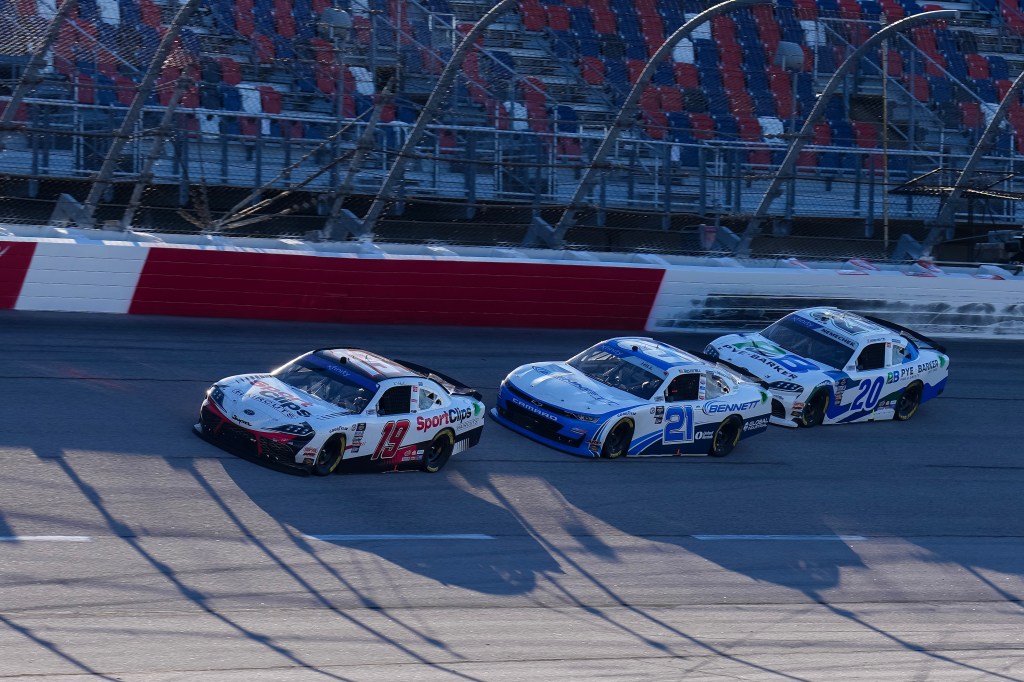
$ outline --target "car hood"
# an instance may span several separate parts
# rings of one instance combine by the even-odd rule
[[[313,429],[317,430],[317,423],[352,413],[330,403],[318,399],[288,385],[268,374],[256,375],[243,375],[222,380],[216,383],[223,389],[224,396],[221,407],[225,415],[240,424],[256,430],[267,429],[286,424],[309,423]]]
[[[517,389],[527,395],[545,403],[571,411],[592,414],[601,414],[638,405],[644,402],[635,396],[619,389],[595,381],[564,363],[535,363],[517,368],[509,376],[510,383]]]
[[[776,382],[782,382],[801,386],[805,389],[814,386],[836,374],[836,370],[809,359],[788,352],[758,334],[734,334],[716,339],[711,345],[721,354],[722,359],[746,369],[770,384]]]

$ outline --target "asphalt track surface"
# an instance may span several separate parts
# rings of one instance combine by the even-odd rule
[[[1024,500],[1022,343],[951,340],[950,388],[909,422],[838,426],[796,431],[774,427],[722,459],[584,460],[550,450],[490,423],[479,446],[454,458],[442,473],[350,474],[321,479],[284,474],[229,455],[189,434],[203,392],[217,377],[272,368],[313,346],[356,345],[433,366],[480,388],[490,406],[500,379],[521,362],[566,357],[611,333],[323,325],[5,312],[0,316],[0,540],[0,679],[166,681],[419,680],[511,681],[540,680],[1024,680]],[[703,347],[708,336],[657,335],[684,347]]]

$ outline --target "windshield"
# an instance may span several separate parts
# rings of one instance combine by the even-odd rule
[[[835,369],[842,369],[848,364],[855,349],[822,335],[789,318],[783,318],[762,331],[761,335],[789,352]]]
[[[277,379],[314,397],[351,412],[357,413],[363,410],[378,390],[378,385],[364,375],[318,352],[303,357],[273,373]]]
[[[636,358],[621,358],[610,353],[602,347],[595,347],[584,352],[569,360],[567,364],[592,379],[601,383],[627,392],[639,398],[650,400],[662,382],[662,378],[635,364]]]

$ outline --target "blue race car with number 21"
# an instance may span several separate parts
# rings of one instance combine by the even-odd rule
[[[624,337],[605,340],[565,362],[537,362],[518,367],[503,380],[492,416],[501,424],[536,441],[573,454],[592,457],[695,455],[726,456],[740,440],[767,430],[770,416],[770,394],[751,377],[741,375],[738,370],[649,338]]]

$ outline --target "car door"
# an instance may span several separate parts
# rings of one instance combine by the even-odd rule
[[[866,344],[851,361],[851,366],[848,372],[850,377],[843,395],[842,404],[850,407],[839,421],[852,421],[859,420],[871,415],[886,394],[886,384],[891,358],[891,342],[880,341]]]
[[[664,392],[665,402],[662,437],[665,453],[684,453],[693,451],[694,443],[704,434],[697,428],[697,423],[703,420],[704,416],[699,403],[702,392],[706,389],[706,377],[701,372],[689,372],[679,374],[670,381]]]
[[[413,386],[406,383],[385,388],[365,412],[367,416],[366,425],[357,454],[366,457],[383,467],[416,458],[416,437],[414,433],[414,407]]]

